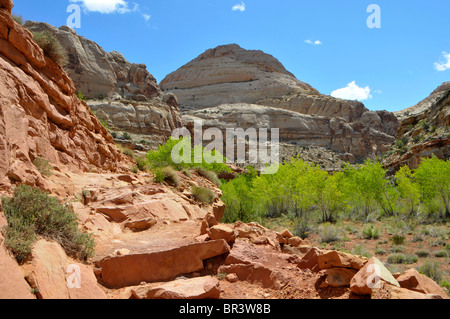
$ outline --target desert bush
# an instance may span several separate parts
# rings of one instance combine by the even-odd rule
[[[422,232],[416,231],[414,234],[412,241],[415,242],[420,242],[424,241],[423,234]]]
[[[413,264],[417,262],[418,261],[418,257],[413,255],[395,254],[388,256],[387,261],[388,263],[393,264]]]
[[[381,248],[377,248],[375,251],[375,254],[378,255],[386,255],[387,253],[387,251]]]
[[[398,234],[394,234],[391,239],[392,243],[395,245],[401,245],[405,242],[406,238],[404,235]]]
[[[212,183],[218,187],[221,187],[221,182],[216,173],[212,171],[209,171],[202,167],[195,167],[194,170],[197,174],[207,179],[212,182]]]
[[[449,255],[447,251],[445,250],[438,250],[440,251],[436,251],[434,254],[434,256],[438,258],[442,258],[449,257]]]
[[[357,245],[352,249],[352,253],[353,255],[357,255],[366,257],[371,258],[373,256],[367,249],[367,248],[362,245]]]
[[[33,160],[33,164],[42,175],[48,177],[52,175],[53,167],[47,159],[40,157],[36,157],[34,161]]]
[[[135,155],[134,151],[128,148],[124,147],[121,148],[123,154],[132,157],[130,158],[134,158]]]
[[[78,90],[80,91],[77,91],[76,95],[79,100],[85,102],[87,101],[87,98],[82,91]]]
[[[405,263],[408,264],[413,264],[417,262],[418,261],[418,257],[417,256],[408,254],[407,256],[406,254],[406,259]]]
[[[401,149],[401,148],[405,146],[405,144],[403,140],[397,140],[395,144],[397,148]]]
[[[379,234],[379,229],[374,227],[375,226],[371,225],[364,228],[362,233],[364,238],[367,239],[378,239],[380,235]]]
[[[427,260],[422,266],[417,269],[420,273],[430,278],[439,283],[442,279],[443,277],[443,273],[441,269],[438,267],[440,267],[438,262],[434,262],[429,260]]]
[[[137,165],[133,165],[130,169],[130,171],[134,173],[134,174],[138,174],[139,173],[139,169]]]
[[[19,24],[22,25],[24,24],[24,21],[22,16],[16,14],[12,14],[13,19]]]
[[[297,218],[294,224],[293,229],[293,233],[294,235],[303,239],[309,238],[314,228],[313,224],[311,223],[309,214],[303,214]]]
[[[43,50],[45,55],[51,59],[56,63],[62,67],[66,65],[68,60],[67,61],[67,56],[65,51],[57,39],[54,35],[47,31],[40,32],[33,32],[33,39]]]
[[[122,135],[121,139],[126,140],[130,140],[132,139],[129,133],[127,132],[123,132]]]
[[[192,193],[195,199],[199,202],[203,204],[208,205],[213,203],[215,199],[215,195],[213,191],[209,189],[196,186],[192,188]]]
[[[404,251],[404,247],[399,246],[396,246],[389,248],[389,251],[393,253],[402,253]]]
[[[330,224],[324,224],[326,225],[322,225],[319,229],[319,233],[320,241],[322,243],[330,243],[335,242],[341,240],[341,231],[337,226]]]
[[[173,168],[169,166],[170,167],[160,168],[156,169],[154,173],[155,173],[155,176],[154,181],[157,183],[161,183],[166,182],[176,187],[180,186],[181,182],[177,173]]]
[[[445,236],[445,231],[441,228],[437,226],[430,226],[432,225],[428,226],[423,230],[423,234],[427,235],[433,238],[438,238],[444,236]]]
[[[406,256],[402,254],[395,254],[388,256],[387,261],[390,264],[404,264],[406,260]]]
[[[423,120],[420,124],[420,126],[424,131],[428,131],[430,127],[430,124],[424,120],[424,122]]]
[[[414,253],[419,257],[422,258],[428,257],[430,254],[430,252],[426,250],[419,250]]]
[[[1,199],[3,210],[8,222],[6,230],[6,244],[20,263],[30,254],[33,244],[40,236],[58,242],[65,250],[70,255],[84,260],[93,256],[94,252],[95,242],[91,235],[84,232],[79,232],[77,218],[71,209],[59,203],[57,199],[40,190],[25,185],[15,188],[13,198],[4,197]]]
[[[191,177],[192,175],[192,170],[188,169],[183,169],[182,171],[187,177]]]
[[[144,171],[144,172],[148,170],[149,168],[149,166],[147,160],[145,156],[139,156],[135,158],[135,159],[137,166],[140,171]]]

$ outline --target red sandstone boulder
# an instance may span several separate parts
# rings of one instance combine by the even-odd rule
[[[325,272],[326,278],[324,282],[321,286],[322,287],[326,287],[330,286],[335,287],[343,287],[350,286],[350,283],[352,279],[357,272],[357,270],[345,268],[333,268],[331,269],[327,269]]]
[[[192,244],[170,250],[136,254],[131,254],[124,256],[110,256],[105,258],[97,263],[101,270],[101,277],[106,286],[113,288],[122,288],[128,286],[138,285],[143,282],[158,282],[171,279],[182,274],[187,274],[200,271],[204,268],[203,261],[218,256],[224,255],[231,250],[225,240],[210,241]]]
[[[45,240],[40,240],[34,246],[32,253],[32,259],[30,263],[24,266],[27,274],[26,277],[31,286],[37,292],[37,296],[41,299],[107,299],[106,295],[99,286],[93,271],[89,266],[74,262],[69,259],[60,245],[54,242],[50,242]]]
[[[145,297],[139,299],[168,299],[183,300],[206,299],[219,299],[220,295],[219,282],[217,278],[212,277],[201,277],[189,279],[179,279],[150,289],[146,292]]]
[[[434,281],[426,276],[419,273],[414,269],[409,269],[398,277],[397,280],[401,287],[411,290],[426,294],[437,295],[441,296],[444,299],[449,299],[449,297],[441,287]]]
[[[429,300],[442,299],[441,295],[426,294],[391,285],[390,283],[381,282],[380,288],[373,289],[372,296],[371,294],[371,299],[377,300],[378,299],[385,299],[406,300]]]
[[[371,295],[374,288],[378,288],[381,284],[383,282],[389,283],[391,285],[400,288],[400,285],[386,267],[375,256],[367,262],[365,266],[361,268],[358,272],[352,279],[350,285],[351,291],[356,294],[361,295]]]
[[[232,243],[236,240],[236,236],[234,230],[231,228],[225,225],[217,225],[210,228],[208,233],[210,238],[214,240],[224,239],[228,243]]]

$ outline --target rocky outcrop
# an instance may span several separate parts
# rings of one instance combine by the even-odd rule
[[[25,27],[34,32],[48,31],[55,36],[67,53],[68,61],[65,69],[75,85],[77,92],[81,92],[87,99],[87,103],[99,118],[100,117],[112,130],[151,136],[150,140],[156,145],[164,142],[171,134],[173,130],[182,125],[182,121],[180,117],[177,98],[172,94],[164,94],[161,90],[153,76],[149,73],[145,64],[137,64],[128,62],[123,55],[118,52],[107,52],[96,43],[79,35],[72,29],[66,26],[57,28],[46,23],[27,21]]]
[[[331,118],[323,116],[306,115],[282,109],[252,104],[228,104],[208,109],[189,112],[183,118],[189,130],[193,133],[195,121],[202,121],[203,129],[214,128],[220,128],[224,133],[227,128],[233,129],[238,127],[243,129],[254,128],[279,128],[281,142],[303,147],[320,147],[337,153],[343,159],[353,162],[362,161],[370,154],[379,155],[388,150],[394,141],[394,137],[381,131],[376,130],[376,125],[371,122],[382,123],[380,118],[375,112],[366,112],[356,123],[350,123],[339,117]]]
[[[125,98],[131,100],[138,100],[143,101],[163,95],[155,79],[148,71],[144,64],[133,64],[127,61],[121,53],[117,52],[107,52],[94,42],[78,35],[74,30],[66,26],[57,28],[46,23],[39,22],[27,21],[24,26],[32,32],[40,32],[47,31],[54,35],[67,53],[68,58],[68,62],[65,68],[69,76],[75,84],[76,88],[88,98],[92,99],[101,97],[106,98],[118,99]]]
[[[88,100],[87,103],[96,115],[107,123],[111,130],[127,132],[147,136],[145,139],[152,141],[155,146],[165,142],[175,129],[182,126],[182,121],[176,101],[173,103],[167,103],[163,101],[155,100],[144,102],[139,102],[126,100],[114,101],[106,100]]]
[[[395,115],[385,111],[371,112],[361,102],[341,100],[321,94],[309,85],[296,79],[294,75],[287,71],[277,59],[263,52],[246,50],[234,44],[217,47],[208,51],[166,77],[160,84],[164,92],[172,92],[178,96],[184,122],[191,127],[194,119],[206,120],[205,127],[214,127],[224,130],[229,126],[246,128],[251,127],[279,128],[283,143],[305,147],[320,147],[326,150],[331,150],[342,159],[353,163],[362,161],[368,157],[378,156],[389,149],[394,140],[398,125]],[[282,149],[282,157],[289,157],[290,153]],[[321,159],[315,158],[316,163]]]
[[[66,168],[75,171],[87,171],[91,170],[104,171],[117,171],[130,165],[113,143],[113,138],[90,111],[88,106],[79,100],[75,94],[76,90],[72,81],[58,65],[44,55],[43,51],[32,39],[32,34],[14,21],[8,10],[0,9],[0,189],[9,190],[12,184],[23,183],[49,188],[42,175],[33,163],[39,157],[49,160],[58,172]]]
[[[446,98],[450,89],[450,82],[445,82],[437,88],[426,98],[415,105],[404,110],[397,112],[393,113],[398,117],[401,122],[407,122],[405,123],[411,122],[411,118],[424,115],[435,105],[435,110],[438,104],[442,104],[442,100]],[[447,125],[450,125],[450,122],[447,122]]]
[[[434,155],[441,159],[446,159],[450,158],[450,82],[445,82],[440,86],[428,97],[414,106],[394,114],[400,119],[400,126],[397,133],[397,140],[396,145],[392,148],[390,156],[385,159],[385,165],[392,171],[396,171],[402,166],[407,165],[412,169],[417,168],[424,157],[430,157]]]

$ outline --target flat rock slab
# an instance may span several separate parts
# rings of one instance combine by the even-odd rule
[[[201,277],[189,279],[180,279],[151,288],[140,287],[132,291],[133,296],[139,299],[170,299],[174,300],[213,299],[218,299],[220,296],[219,282],[217,278],[207,276],[209,277]]]
[[[129,286],[136,286],[143,282],[160,282],[172,279],[180,275],[201,271],[204,267],[203,262],[204,260],[229,253],[230,249],[225,240],[217,240],[201,243],[197,243],[184,246],[169,250],[137,254],[132,254],[124,256],[109,256],[99,262],[98,265],[101,269],[101,277],[104,284],[110,288],[121,288]]]

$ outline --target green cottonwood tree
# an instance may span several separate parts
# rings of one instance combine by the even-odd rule
[[[419,185],[423,201],[427,204],[429,204],[435,200],[442,203],[445,210],[443,214],[444,218],[450,218],[450,160],[444,161],[438,159],[434,154],[432,157],[423,159],[420,165],[416,170],[413,176]]]
[[[397,189],[400,194],[400,196],[408,210],[410,215],[413,216],[417,211],[417,207],[420,201],[420,192],[419,185],[414,182],[413,175],[412,171],[410,170],[408,166],[403,166],[395,175],[397,185]]]

